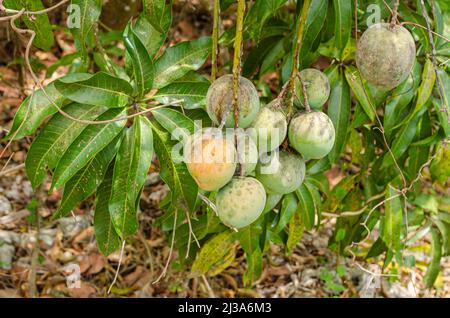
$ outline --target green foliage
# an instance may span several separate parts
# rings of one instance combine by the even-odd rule
[[[375,88],[363,78],[356,66],[355,12],[359,31],[364,31],[370,14],[366,6],[375,3],[380,6],[382,19],[389,20],[389,12],[381,0],[360,0],[356,12],[352,1],[330,0],[312,0],[304,22],[299,17],[304,1],[299,1],[294,11],[291,2],[283,0],[259,0],[248,6],[244,27],[245,51],[242,58],[242,75],[251,79],[261,92],[261,101],[268,103],[281,91],[291,75],[298,25],[305,22],[300,53],[300,70],[310,67],[323,68],[331,86],[330,98],[324,108],[335,128],[336,137],[333,149],[324,159],[307,161],[305,181],[294,192],[283,195],[268,195],[263,213],[254,223],[234,232],[221,223],[214,210],[215,193],[202,193],[181,160],[180,145],[198,128],[193,120],[202,119],[204,128],[213,125],[204,109],[210,81],[202,68],[210,56],[212,43],[210,37],[164,45],[172,23],[172,1],[143,0],[143,12],[122,31],[104,32],[97,28],[102,5],[99,0],[72,0],[81,10],[81,27],[70,29],[78,52],[65,56],[46,69],[49,78],[59,66],[69,66],[68,74],[33,92],[20,105],[6,139],[18,139],[37,133],[26,157],[26,172],[34,189],[42,185],[48,172],[52,172],[52,189],[64,187],[61,203],[53,218],[65,216],[79,203],[95,195],[94,227],[100,252],[107,255],[119,249],[123,240],[136,233],[138,226],[139,201],[152,160],[156,154],[160,176],[171,190],[161,204],[165,214],[156,222],[174,243],[179,255],[178,265],[192,265],[193,275],[218,274],[234,261],[240,245],[247,261],[243,282],[251,286],[263,272],[264,254],[270,243],[284,244],[287,254],[291,254],[305,232],[319,228],[323,217],[337,217],[334,233],[329,242],[330,248],[347,256],[350,248],[364,240],[370,247],[360,247],[362,255],[371,258],[385,254],[385,267],[392,262],[413,267],[413,259],[401,258],[401,252],[431,232],[431,261],[424,281],[428,287],[433,285],[439,272],[441,256],[450,254],[450,229],[449,204],[437,189],[448,187],[450,126],[448,119],[450,84],[449,69],[445,62],[450,54],[449,44],[441,39],[435,38],[437,66],[432,61],[428,31],[405,24],[415,37],[417,49],[416,61],[409,77],[396,88],[388,92]],[[16,25],[36,31],[35,46],[49,51],[54,42],[51,24],[46,14],[21,16]],[[432,1],[428,7],[434,31],[443,34],[449,30],[448,4],[444,1]],[[344,290],[342,280],[346,271],[341,268],[335,273],[324,269],[320,275],[326,287],[338,293]],[[420,7],[402,1],[398,13],[403,20],[426,25]],[[40,1],[6,0],[3,5],[12,9],[40,10],[44,8]],[[225,30],[220,39],[220,46],[231,51],[236,29],[232,27]],[[331,190],[325,172],[333,166],[345,176]],[[436,189],[428,188],[421,177],[430,178]],[[273,72],[278,75],[279,82],[266,82]],[[232,1],[221,1],[221,9],[231,8]],[[221,61],[224,73],[230,69],[226,61]],[[125,67],[113,62],[125,58]],[[431,162],[429,173],[422,167]],[[165,105],[177,101],[180,107]],[[192,239],[194,233],[200,247]]]

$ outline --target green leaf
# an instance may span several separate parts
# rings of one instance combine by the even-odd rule
[[[243,280],[245,285],[249,286],[260,278],[263,270],[263,255],[261,249],[257,248],[252,254],[246,254],[246,258],[247,266],[245,273],[244,271]]]
[[[278,9],[282,7],[287,0],[265,0],[263,1],[256,1],[250,8],[245,18],[244,25],[248,31],[250,38],[254,39],[259,40],[263,29],[263,27],[267,20],[278,11]]]
[[[444,220],[434,219],[433,221],[439,230],[441,234],[442,238],[442,246],[443,256],[449,256],[450,254],[450,222],[448,222],[450,219],[450,214],[445,212],[442,212],[438,214],[438,218],[442,218]]]
[[[169,29],[172,22],[171,1],[166,5],[166,0],[143,0],[144,15],[156,30],[163,34],[167,33]]]
[[[273,232],[278,233],[282,231],[289,222],[293,216],[296,212],[297,211],[298,201],[296,197],[293,193],[289,193],[291,194],[286,194],[283,198],[281,206],[281,208],[279,220]]]
[[[167,49],[163,55],[155,62],[155,68],[154,87],[159,89],[169,84],[182,77],[190,71],[199,69],[204,63],[209,55],[211,48],[211,37],[203,37],[196,40],[181,42]]]
[[[46,78],[51,78],[53,74],[59,67],[69,65],[73,63],[76,59],[80,57],[80,53],[76,51],[76,53],[67,54],[63,56],[58,60],[47,68],[46,71]]]
[[[442,255],[442,247],[441,236],[438,230],[434,228],[431,228],[432,239],[431,250],[431,260],[427,269],[426,273],[424,277],[424,284],[426,288],[430,288],[433,286],[440,271],[441,267],[440,263]]]
[[[423,108],[430,97],[436,80],[436,73],[433,66],[432,62],[428,59],[427,59],[424,66],[421,83],[418,89],[417,98],[414,108],[412,112],[410,112],[409,119],[413,118],[419,111]]]
[[[152,113],[157,122],[165,129],[175,138],[180,141],[186,141],[189,136],[195,132],[195,127],[194,123],[190,118],[176,110],[168,108],[162,108],[160,109],[155,109]]]
[[[305,184],[303,184],[295,191],[299,202],[298,209],[302,216],[302,222],[307,230],[312,230],[315,224],[316,209],[314,203],[313,197],[311,193]]]
[[[143,44],[146,48],[148,52],[152,59],[156,56],[164,42],[166,38],[166,32],[161,32],[155,29],[144,14],[141,14],[137,20],[134,26],[134,30],[136,34],[140,39]]]
[[[345,76],[347,81],[360,104],[372,122],[375,118],[375,103],[370,93],[365,85],[361,76],[358,70],[353,66],[346,66],[345,71]]]
[[[279,194],[272,194],[268,193],[266,199],[266,203],[264,208],[263,213],[264,214],[273,210],[278,204],[283,197],[283,195]]]
[[[411,144],[408,150],[409,159],[407,168],[408,176],[411,181],[415,179],[421,167],[428,161],[429,153],[429,146],[412,146]],[[431,122],[430,117],[428,112],[425,112],[418,122],[416,134],[413,141],[417,141],[422,140],[430,136],[432,132]]]
[[[245,77],[250,78],[256,75],[258,70],[261,66],[262,62],[267,55],[279,42],[284,37],[278,36],[273,36],[262,39],[258,44],[258,45],[251,49],[251,50],[245,58],[242,71],[242,75]]]
[[[153,97],[158,101],[164,104],[172,102],[176,100],[183,100],[182,104],[184,109],[195,109],[204,107],[206,94],[210,85],[209,81],[200,76],[188,76],[192,73],[188,73],[187,75],[162,88],[157,91]]]
[[[390,146],[391,150],[385,153],[382,164],[384,168],[388,167],[394,163],[393,156],[398,161],[401,156],[405,153],[415,136],[418,122],[421,116],[426,109],[422,109],[421,113],[417,114],[415,118],[404,125],[396,135]]]
[[[119,135],[103,150],[96,155],[86,166],[79,171],[66,183],[61,201],[61,204],[57,212],[53,215],[52,219],[56,219],[66,215],[80,202],[86,199],[95,191],[102,181],[110,163],[117,151],[117,146],[121,136]]]
[[[146,117],[140,116],[135,118],[133,125],[127,130],[116,157],[114,168],[112,191],[109,203],[109,209],[114,226],[117,232],[123,239],[128,236],[134,234],[137,228],[136,201],[140,195],[141,188],[144,186],[146,176],[150,167],[153,154],[153,141],[150,123]]]
[[[260,67],[260,70],[259,74],[262,75],[268,72],[273,69],[275,69],[280,60],[284,57],[286,53],[285,48],[285,38],[281,38],[276,45],[272,47],[270,51],[268,51]]]
[[[128,102],[133,93],[133,89],[128,82],[122,79],[115,77],[104,72],[99,72],[95,74],[72,74],[55,81],[55,87],[62,95],[76,102],[109,107],[109,108],[124,107]]]
[[[384,241],[389,248],[394,251],[399,251],[401,244],[402,217],[403,210],[400,197],[396,191],[391,184],[388,184],[385,194],[385,210],[384,221],[381,236]]]
[[[373,244],[367,254],[365,258],[366,259],[367,259],[379,256],[380,255],[387,250],[387,246],[386,245],[381,237],[378,237],[378,238]]]
[[[433,99],[433,105],[436,110],[440,123],[447,137],[450,137],[450,124],[448,114],[450,111],[450,75],[441,69],[437,69],[437,78],[442,88],[444,95],[441,99],[439,103],[437,99]]]
[[[327,12],[328,0],[315,0],[310,2],[310,7],[309,7],[306,21],[303,34],[302,43],[302,47],[300,53],[301,61],[301,68],[305,67],[302,57],[307,56],[310,52],[314,51],[312,48],[313,44],[316,40],[324,24]],[[300,14],[297,16],[300,17]],[[297,27],[294,28],[297,30]]]
[[[342,72],[340,72],[339,79],[335,81],[331,88],[330,97],[328,107],[328,115],[333,123],[336,134],[335,142],[332,150],[329,155],[330,161],[335,162],[343,151],[345,147],[348,134],[348,129],[350,121],[351,107],[350,88],[345,80]]]
[[[411,102],[418,88],[420,83],[420,79],[422,71],[422,67],[420,63],[415,62],[413,69],[412,74],[409,75],[407,79],[392,91],[392,95],[387,101],[385,108],[384,116],[383,121],[383,125],[387,138],[390,138],[391,133],[395,127],[403,117],[401,117],[405,109]]]
[[[154,147],[156,155],[160,164],[160,175],[163,181],[167,184],[171,191],[172,198],[172,202],[176,203],[180,202],[188,207],[192,212],[195,208],[197,199],[198,187],[194,180],[187,169],[186,165],[182,162],[173,160],[172,156],[173,150],[177,143],[171,140],[171,134],[165,131],[160,125],[153,121],[151,122],[154,139]]]
[[[262,234],[262,230],[260,226],[257,225],[259,224],[252,224],[237,232],[235,237],[238,240],[246,254],[250,255],[254,253],[256,250],[260,248],[259,243],[260,235]]]
[[[28,152],[25,163],[27,176],[30,180],[33,187],[35,188],[41,184],[46,174],[47,169],[54,169],[60,159],[72,143],[85,128],[85,125],[69,119],[58,113],[46,125],[32,144]],[[64,108],[65,112],[78,119],[85,119],[93,120],[106,110],[104,108],[92,105],[86,105],[73,103]]]
[[[102,4],[101,0],[72,0],[70,8],[74,10],[71,12],[71,16],[69,16],[68,21],[70,21],[72,14],[76,22],[74,25],[68,24],[75,41],[75,45],[77,49],[81,54],[83,64],[88,65],[88,55],[86,43],[87,39],[88,39],[94,25],[99,19],[101,12]]]
[[[404,3],[400,1],[399,10],[399,14],[403,20],[415,23],[424,26],[427,24],[421,13],[418,13],[415,12],[411,9]],[[420,39],[421,43],[427,48],[429,47],[429,39],[428,34],[426,28],[425,29],[412,26],[405,25],[405,27],[410,28],[413,32],[417,34]],[[421,12],[421,8],[417,10],[420,11]]]
[[[302,238],[305,226],[303,220],[305,214],[299,213],[301,212],[296,212],[292,217],[289,222],[288,241],[287,239],[286,247],[288,254],[292,253],[293,249],[301,239]]]
[[[352,28],[352,2],[350,1],[333,0],[333,4],[335,15],[335,46],[341,51],[341,55],[346,46],[351,34]]]
[[[112,253],[120,248],[121,240],[113,225],[108,208],[109,200],[111,196],[112,181],[114,165],[110,163],[110,165],[104,179],[98,188],[96,198],[94,218],[94,226],[97,243],[100,251],[106,256]]]
[[[51,25],[47,14],[41,14],[37,15],[23,15],[21,16],[27,28],[36,32],[36,36],[33,44],[37,47],[46,51],[50,50],[54,43],[54,38]],[[46,9],[40,0],[4,0],[3,5],[7,8],[16,10],[20,10],[23,8],[29,11],[38,11]]]
[[[108,145],[122,130],[127,120],[122,120],[104,124],[95,124],[87,125],[80,135],[72,142],[56,166],[53,177],[51,189],[59,188],[63,185],[70,179],[94,157],[98,153]],[[109,120],[123,117],[126,113],[118,109],[110,109],[100,116],[99,115],[98,120]]]
[[[216,235],[208,241],[203,245],[192,266],[191,270],[194,275],[199,275],[207,273],[215,264],[221,261],[234,246],[236,241],[236,232],[229,230],[227,230]]]
[[[43,121],[49,116],[57,112],[56,108],[48,99],[45,94],[46,93],[59,107],[61,107],[65,99],[54,87],[54,83],[51,83],[44,88],[45,92],[38,90],[24,100],[21,104],[14,117],[13,123],[9,133],[8,134],[5,139],[7,140],[13,137],[13,134],[15,140],[20,139],[28,135],[33,134]]]
[[[154,66],[151,58],[147,50],[142,42],[133,29],[131,22],[127,26],[127,31],[124,37],[124,41],[126,49],[131,59],[133,67],[133,73],[138,92],[138,97],[141,98],[152,88],[154,72]]]

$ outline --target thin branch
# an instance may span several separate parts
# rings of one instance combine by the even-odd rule
[[[400,0],[396,0],[392,13],[391,23],[391,27],[392,27],[398,23],[398,7],[399,9]]]
[[[298,24],[297,33],[295,45],[294,49],[293,62],[293,66],[287,89],[290,93],[288,107],[288,111],[287,116],[288,118],[292,117],[295,92],[295,81],[299,72],[300,54],[302,46],[304,29],[306,23],[307,15],[310,4],[310,0],[304,0],[300,18]]]
[[[220,0],[214,0],[213,15],[213,20],[212,43],[212,49],[211,72],[211,81],[215,81],[217,74],[217,64],[219,49],[218,41],[219,39],[219,31],[220,9]]]
[[[444,40],[449,43],[450,43],[450,39],[446,37],[445,36],[431,30],[428,30],[427,27],[423,26],[420,24],[412,22],[406,21],[402,22],[401,21],[400,25],[410,25],[418,27],[426,30],[432,34]]]
[[[25,163],[24,165],[23,163],[18,165],[3,171],[0,171],[0,177],[2,177],[14,172],[18,171],[24,168],[25,167]]]
[[[70,1],[71,0],[62,0],[62,1],[48,8],[36,11],[25,11],[25,9],[19,10],[9,9],[4,7],[2,3],[0,1],[0,11],[3,11],[7,13],[15,14],[21,12],[24,14],[29,15],[38,15],[47,13]],[[9,16],[5,18],[10,18],[13,16]]]
[[[243,26],[245,10],[245,0],[238,0],[237,14],[236,23],[236,32],[234,44],[233,73],[232,71],[233,81],[232,89],[233,95],[233,100],[234,124],[235,143],[238,160],[240,167],[240,174],[242,177],[245,173],[244,168],[245,168],[241,159],[241,152],[238,146],[238,135],[239,121],[240,107],[238,99],[239,82],[239,78],[241,69],[241,60],[243,41]]]
[[[217,217],[218,215],[218,210],[214,203],[207,198],[206,196],[199,192],[198,195],[199,198],[207,205],[213,210],[216,215]]]

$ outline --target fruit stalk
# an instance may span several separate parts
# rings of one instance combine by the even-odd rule
[[[219,36],[219,30],[220,8],[220,1],[218,0],[214,0],[213,15],[213,20],[212,43],[212,50],[211,73],[211,82],[212,82],[216,79],[217,73],[217,64],[219,48],[218,44]]]
[[[233,107],[235,126],[234,124],[235,132],[235,140],[237,155],[239,162],[241,157],[237,146],[238,142],[237,137],[237,130],[239,127],[239,114],[238,93],[239,79],[241,62],[241,58],[243,38],[243,27],[245,8],[245,0],[238,0],[236,27],[236,32],[234,44],[234,48],[233,69],[232,73],[233,77]],[[245,172],[242,163],[240,166],[240,175],[243,176]]]
[[[400,2],[401,1],[397,0],[394,5],[393,12],[392,10],[391,27],[392,27],[398,23],[398,10]]]
[[[295,80],[299,72],[300,53],[302,45],[302,40],[304,28],[306,23],[307,15],[310,3],[310,0],[305,0],[302,9],[299,23],[298,24],[297,34],[295,46],[294,51],[293,63],[293,67],[291,75],[289,81],[288,90],[290,93],[288,107],[288,117],[289,119],[293,112],[293,107],[295,92]]]

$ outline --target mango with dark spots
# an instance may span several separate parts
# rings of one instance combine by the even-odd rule
[[[305,160],[314,159],[319,159],[325,157],[330,152],[333,147],[335,139],[335,130],[332,121],[324,112],[314,111],[300,114],[292,119],[289,126],[288,138],[291,146],[300,153]]]
[[[260,111],[256,119],[251,128],[249,128],[249,134],[257,144],[258,149],[260,153],[266,153],[272,151],[280,146],[287,135],[287,123],[286,116],[279,105],[280,101],[279,99],[275,99]]]
[[[236,151],[234,146],[234,142],[232,138],[226,138],[220,130],[216,128],[208,128],[198,131],[189,137],[184,146],[183,150],[185,162],[190,173],[198,185],[200,189],[207,191],[215,191],[219,189],[229,182],[233,176],[236,169]]]
[[[227,185],[218,191],[216,198],[216,206],[219,218],[226,225],[235,229],[239,229],[249,225],[258,219],[264,209],[266,201],[266,194],[263,186],[257,179],[250,177],[234,177]]]
[[[297,154],[284,151],[275,151],[266,157],[261,159],[256,168],[256,178],[261,182],[268,193],[275,194],[286,194],[294,191],[299,188],[303,181],[305,176],[305,164],[302,158]]]
[[[231,129],[235,125],[233,105],[233,79],[232,75],[224,75],[213,82],[207,91],[206,100],[206,110],[210,118],[216,125],[220,125],[223,119],[225,120],[225,126]],[[245,78],[240,76],[238,80],[238,100],[239,114],[238,125],[242,128],[246,128],[250,126],[258,114],[260,107],[258,93],[252,82]]]
[[[330,84],[328,78],[325,74],[318,70],[313,68],[309,68],[301,71],[300,75],[305,85],[307,98],[309,106],[314,109],[321,109],[322,107],[328,99],[330,94]],[[304,96],[301,81],[297,78],[295,83],[296,87],[296,96],[297,94],[296,102],[304,107]]]
[[[370,83],[383,90],[390,90],[396,87],[406,79],[411,72],[415,59],[416,51],[414,39],[408,30],[402,26],[398,25],[392,25],[388,23],[379,23],[372,26],[363,33],[358,43],[356,53],[356,63],[363,77]]]

